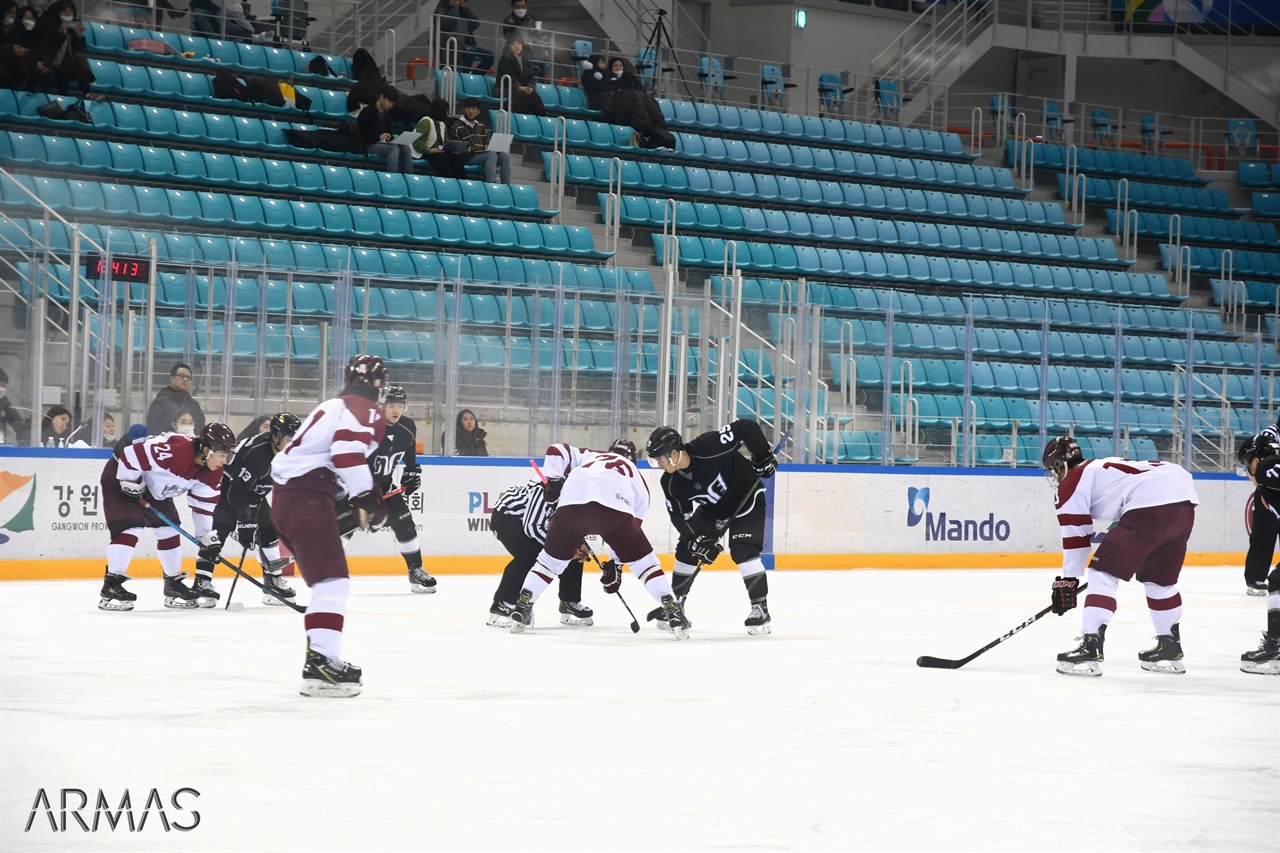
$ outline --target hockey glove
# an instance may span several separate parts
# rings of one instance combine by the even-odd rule
[[[1058,615],[1062,615],[1068,611],[1074,609],[1077,605],[1078,588],[1080,584],[1080,578],[1066,578],[1059,576],[1053,581],[1051,594],[1052,612]]]
[[[145,485],[140,481],[135,482],[131,481],[119,480],[119,485],[120,491],[127,497],[133,499],[137,499],[141,497],[145,491]]]
[[[709,565],[713,563],[723,550],[718,541],[709,537],[701,536],[694,539],[690,544],[690,552],[704,564]]]
[[[613,594],[619,592],[621,581],[621,573],[619,564],[614,559],[609,559],[601,562],[602,574],[601,581],[606,594]]]
[[[340,537],[349,539],[359,527],[356,511],[349,498],[345,497],[335,500],[336,521]]]
[[[258,531],[258,523],[238,523],[236,529],[236,538],[243,548],[249,550],[253,550],[256,546]]]
[[[548,504],[554,504],[558,502],[564,482],[564,478],[549,478],[543,482],[544,498]]]
[[[238,525],[254,524],[258,515],[260,504],[256,502],[251,503],[247,502],[237,502],[234,507],[234,512],[236,519]]]
[[[216,563],[221,552],[222,544],[216,531],[211,531],[198,538],[199,545],[198,554],[198,560],[210,563]]]
[[[768,456],[761,459],[752,461],[753,466],[758,476],[762,479],[773,477],[777,470],[777,458],[770,452]]]
[[[419,491],[421,484],[421,475],[420,470],[406,470],[401,479],[401,485],[404,489],[403,494],[407,497]]]
[[[351,500],[355,507],[359,528],[375,531],[385,525],[388,519],[388,510],[380,494],[370,491],[354,496]]]

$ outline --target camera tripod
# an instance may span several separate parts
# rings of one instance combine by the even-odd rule
[[[640,54],[646,63],[652,62],[651,66],[637,62],[637,70],[642,75],[647,68],[652,67],[654,72],[651,85],[656,95],[661,73],[674,70],[680,81],[686,95],[690,101],[696,100],[678,60],[675,49],[665,24],[665,17],[667,13],[665,9],[657,9],[657,17],[652,30]],[[672,61],[673,68],[662,67],[661,56],[664,46]]]

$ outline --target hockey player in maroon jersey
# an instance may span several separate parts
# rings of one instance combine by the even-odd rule
[[[1271,431],[1264,432],[1245,441],[1241,447],[1237,458],[1240,467],[1256,489],[1253,499],[1255,506],[1255,525],[1259,514],[1266,513],[1274,520],[1280,517],[1280,448],[1273,440]],[[1270,675],[1280,675],[1280,565],[1271,570],[1266,580],[1267,626],[1258,649],[1241,654],[1241,670],[1246,673]]]
[[[520,633],[532,625],[532,603],[566,570],[586,535],[600,535],[618,562],[626,563],[651,596],[660,603],[673,634],[680,640],[688,636],[689,624],[673,596],[670,581],[659,566],[659,561],[641,526],[650,501],[648,489],[635,464],[636,452],[633,442],[619,438],[606,453],[558,444],[548,447],[543,466],[547,502],[556,504],[543,548],[524,581],[524,586],[510,612],[512,633]],[[604,578],[606,592],[616,592],[621,578],[616,572]]]
[[[199,592],[182,584],[180,535],[140,504],[140,498],[175,524],[181,523],[172,499],[185,493],[193,518],[195,536],[207,547],[217,537],[212,528],[213,512],[220,497],[221,470],[235,446],[234,433],[224,424],[215,422],[206,425],[198,436],[190,437],[174,433],[146,437],[121,447],[106,464],[100,479],[104,513],[111,539],[108,548],[108,563],[99,602],[100,610],[132,611],[137,596],[123,587],[139,536],[144,528],[153,528],[164,577],[165,607],[192,608],[199,604]]]
[[[1049,440],[1042,454],[1042,465],[1055,488],[1055,506],[1063,540],[1063,574],[1054,580],[1051,593],[1053,612],[1060,615],[1075,607],[1078,590],[1087,566],[1089,590],[1083,608],[1082,642],[1077,649],[1057,655],[1057,672],[1068,675],[1101,676],[1106,628],[1115,613],[1118,584],[1136,577],[1145,588],[1150,616],[1157,632],[1155,648],[1138,653],[1141,668],[1150,672],[1185,673],[1180,637],[1182,603],[1177,584],[1199,501],[1189,472],[1175,464],[1156,461],[1136,461],[1113,457],[1085,461],[1078,443],[1070,435]],[[1115,521],[1090,562],[1089,558],[1094,520]]]
[[[350,495],[362,528],[375,529],[387,521],[387,510],[366,460],[385,435],[385,421],[377,403],[387,382],[387,370],[378,356],[356,355],[346,365],[342,392],[313,410],[285,450],[274,458],[270,469],[275,486],[271,514],[282,540],[294,555],[299,569],[312,594],[305,616],[307,647],[301,690],[302,695],[349,697],[360,693],[362,669],[341,660],[340,653],[350,579],[337,519],[336,499]]]

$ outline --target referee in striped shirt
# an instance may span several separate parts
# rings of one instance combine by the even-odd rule
[[[546,502],[541,481],[534,479],[521,486],[505,490],[495,505],[491,517],[491,530],[513,558],[505,568],[489,612],[488,625],[505,628],[510,626],[510,604],[517,599],[524,581],[542,549],[555,505]],[[584,546],[559,578],[560,618],[563,625],[588,626],[593,625],[593,611],[581,604],[583,561],[587,556]]]

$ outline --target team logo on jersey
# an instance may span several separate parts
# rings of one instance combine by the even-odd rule
[[[16,474],[6,471],[0,471],[0,520],[0,529],[16,533],[34,531],[34,507],[36,491],[36,477]],[[0,545],[11,538],[0,532]]]
[[[930,492],[928,487],[922,488],[908,487],[907,525],[912,528],[924,521],[925,541],[1006,541],[1012,532],[1008,520],[994,518],[994,512],[988,514],[986,518],[971,518],[949,517],[947,511],[929,512]]]

